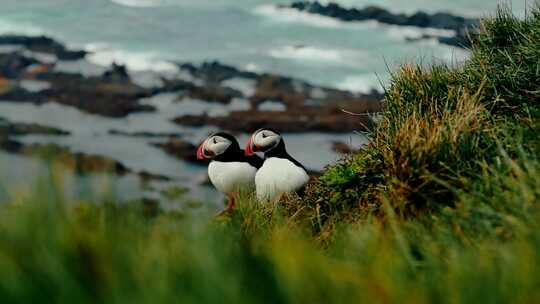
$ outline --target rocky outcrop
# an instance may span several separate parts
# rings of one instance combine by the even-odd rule
[[[299,1],[288,5],[279,6],[285,8],[290,8],[310,13],[333,18],[347,22],[374,20],[386,24],[402,26],[413,26],[423,28],[429,28],[449,30],[455,31],[456,37],[445,37],[427,36],[424,38],[436,38],[442,43],[448,44],[460,47],[466,47],[470,45],[468,37],[468,32],[475,32],[480,23],[478,19],[465,18],[448,13],[441,13],[429,14],[421,11],[411,15],[401,14],[395,14],[383,8],[375,6],[369,6],[362,9],[352,8],[346,8],[334,3],[329,3],[325,5],[318,2],[303,1]]]
[[[5,54],[0,53],[0,75],[5,78],[9,79],[13,79],[18,78],[24,73],[29,66],[39,63],[37,60],[26,56],[19,52],[13,52]]]
[[[17,50],[7,54],[0,54],[0,100],[39,103],[54,102],[74,107],[89,113],[110,117],[124,117],[132,113],[154,111],[155,107],[139,102],[143,98],[148,98],[160,93],[173,92],[178,95],[178,101],[187,98],[219,103],[225,105],[230,104],[233,99],[247,100],[249,110],[228,113],[226,117],[208,117],[204,115],[180,117],[174,121],[180,124],[191,125],[211,124],[224,127],[228,127],[232,118],[236,126],[228,128],[234,130],[257,125],[274,124],[281,126],[282,130],[346,132],[356,128],[350,120],[339,110],[344,109],[359,113],[380,111],[382,95],[376,91],[366,94],[353,94],[349,92],[314,85],[298,79],[273,74],[245,71],[216,62],[210,62],[199,65],[187,64],[178,64],[179,69],[185,73],[176,77],[162,77],[162,83],[150,88],[139,86],[131,78],[125,66],[114,64],[103,75],[87,76],[80,74],[62,72],[54,69],[56,63],[40,62],[39,57],[33,57],[23,50]],[[55,53],[68,51],[54,40],[29,38],[24,40],[22,36],[0,36],[0,41],[18,43],[34,50],[45,49]],[[266,102],[282,104],[280,110],[286,112],[281,116],[269,111],[259,111],[259,106]],[[46,84],[43,88],[30,91],[20,83],[26,80],[36,81]],[[244,81],[248,88],[236,85]],[[310,123],[299,122],[306,118]],[[295,117],[301,118],[295,121]]]
[[[152,106],[140,104],[139,99],[152,96],[155,92],[150,89],[143,88],[129,81],[124,80],[118,81],[109,78],[111,76],[101,77],[87,77],[66,73],[55,72],[36,75],[36,79],[49,82],[51,84],[51,88],[38,93],[36,99],[42,102],[53,101],[62,104],[69,105],[90,113],[111,117],[124,117],[131,113],[140,112],[146,112],[155,110]]]
[[[366,129],[372,126],[372,121],[367,117],[352,116],[343,112],[342,109],[356,113],[368,113],[380,111],[382,106],[381,102],[383,95],[375,91],[370,94],[354,94],[344,91],[312,85],[307,82],[283,76],[270,74],[258,74],[249,72],[249,79],[255,81],[254,93],[250,96],[244,96],[251,102],[251,109],[244,111],[231,111],[227,116],[187,115],[178,117],[173,121],[179,124],[189,126],[202,126],[211,125],[234,132],[244,132],[267,126],[271,126],[283,132],[306,132],[311,131],[334,132],[348,132],[352,130]],[[190,73],[200,78],[209,79],[216,68],[216,74],[222,75],[212,81],[221,81],[232,78],[241,78],[242,72],[215,62],[201,65],[200,68],[190,65]],[[284,104],[285,111],[281,112],[258,110],[258,106],[268,101]],[[206,73],[210,74],[207,78]]]
[[[283,132],[310,132],[314,131],[338,133],[370,129],[373,125],[372,121],[366,117],[360,117],[352,116],[342,112],[337,109],[320,111],[319,109],[305,109],[300,112],[282,112],[278,113],[269,111],[241,111],[231,112],[230,115],[223,117],[212,117],[205,115],[187,115],[176,118],[174,121],[179,124],[191,126],[201,126],[212,125],[228,131],[241,132],[252,131],[264,127],[271,127]]]
[[[181,134],[177,133],[165,133],[161,132],[159,133],[142,131],[140,132],[126,132],[126,131],[111,129],[108,133],[112,135],[116,135],[134,137],[145,137],[149,138],[158,137],[181,138],[182,136]]]
[[[478,20],[466,18],[460,16],[456,16],[448,13],[441,13],[429,14],[421,11],[411,15],[401,14],[395,14],[383,8],[375,6],[369,6],[363,9],[351,8],[345,8],[335,3],[330,3],[325,5],[318,2],[301,1],[292,3],[289,7],[298,10],[334,18],[344,21],[360,21],[375,20],[387,24],[403,26],[413,26],[425,28],[445,29],[452,30],[458,30],[478,25]]]
[[[68,135],[71,133],[59,129],[40,125],[38,124],[16,123],[12,123],[0,117],[0,138],[5,138],[11,136],[28,135],[32,134],[45,135]]]
[[[215,62],[206,62],[198,66],[194,65],[190,63],[178,64],[180,69],[186,71],[196,78],[203,80],[208,83],[219,83],[225,80],[237,77],[249,79],[255,79],[259,76],[255,73],[247,71],[242,71],[236,68],[230,66],[224,65],[214,61]]]
[[[2,56],[0,56],[0,77],[11,81],[10,86],[0,90],[0,100],[28,102],[39,104],[47,102],[55,102],[71,106],[90,113],[112,117],[122,117],[135,112],[154,111],[153,107],[139,103],[139,99],[151,96],[156,92],[152,90],[143,88],[133,83],[129,79],[118,75],[118,67],[116,72],[105,73],[104,77],[87,77],[77,74],[55,72],[50,69],[33,73],[28,73],[28,68],[33,61],[28,61],[15,54],[11,54],[12,58],[2,65]],[[29,79],[43,81],[49,83],[51,87],[38,92],[29,92],[17,84],[22,79]]]
[[[49,37],[43,36],[33,36],[11,35],[0,36],[0,45],[19,45],[30,51],[54,55],[61,60],[76,60],[84,58],[88,52],[80,50],[69,50],[64,45]]]
[[[163,143],[156,143],[152,145],[162,149],[168,154],[182,160],[200,164],[201,162],[197,160],[196,155],[196,150],[198,148],[194,145],[186,141],[178,139],[171,139],[167,142]]]
[[[114,159],[108,157],[71,151],[70,149],[53,144],[26,144],[5,136],[4,138],[0,132],[0,149],[9,153],[32,157],[37,157],[54,164],[59,164],[68,169],[80,175],[84,175],[94,173],[107,173],[119,176],[123,176],[127,174],[136,174],[142,182],[158,181],[163,182],[172,181],[170,177],[145,171],[135,172],[120,162]]]
[[[17,141],[8,139],[0,142],[0,149],[11,153],[42,158],[48,161],[57,162],[79,174],[97,173],[106,172],[118,175],[124,175],[131,172],[130,170],[118,161],[106,157],[73,152],[68,149],[52,144],[24,144]]]

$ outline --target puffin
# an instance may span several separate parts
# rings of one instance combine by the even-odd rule
[[[227,198],[228,202],[226,207],[220,214],[224,214],[233,210],[236,206],[236,199],[239,193],[246,191],[252,191],[255,187],[254,179],[257,171],[263,164],[263,159],[257,155],[252,154],[248,155],[242,150],[236,138],[230,134],[225,132],[218,132],[210,135],[200,144],[197,150],[197,159],[202,160],[210,160],[208,168],[208,175],[211,182],[217,190],[223,193]]]
[[[246,143],[245,152],[248,156],[253,155],[257,152],[264,152],[265,159],[263,165],[257,172],[255,178],[256,191],[257,199],[261,202],[274,202],[280,199],[282,195],[300,191],[308,182],[310,178],[305,167],[287,152],[284,141],[280,133],[275,130],[268,128],[263,128],[254,132]]]

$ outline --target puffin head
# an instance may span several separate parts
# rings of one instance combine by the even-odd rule
[[[272,129],[267,128],[263,128],[256,131],[252,134],[247,143],[245,149],[245,154],[249,156],[254,154],[256,152],[266,152],[270,150],[279,145],[282,139],[281,135],[276,131]]]
[[[202,160],[208,159],[212,159],[218,156],[223,154],[230,148],[236,146],[239,150],[239,145],[236,139],[231,135],[227,133],[223,132],[217,132],[207,137],[199,146],[197,150],[197,159]]]

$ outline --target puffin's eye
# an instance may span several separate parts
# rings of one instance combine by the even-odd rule
[[[263,131],[262,136],[263,139],[268,137]]]
[[[217,140],[214,136],[213,141],[214,142],[212,143],[217,144]]]

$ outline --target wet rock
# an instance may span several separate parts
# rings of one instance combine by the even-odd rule
[[[237,77],[250,79],[254,79],[258,77],[258,75],[254,73],[246,71],[242,71],[233,67],[225,65],[215,61],[211,62],[206,62],[200,65],[201,66],[196,66],[190,63],[179,64],[179,69],[189,72],[192,76],[196,78],[212,84],[219,83],[225,80]]]
[[[479,19],[466,18],[442,12],[441,13],[429,14],[421,11],[411,15],[401,14],[395,14],[385,9],[375,6],[369,6],[362,9],[342,7],[335,3],[329,3],[325,5],[318,2],[301,1],[286,5],[281,5],[281,7],[294,9],[337,19],[345,22],[375,20],[382,23],[401,26],[412,26],[424,28],[432,28],[437,29],[452,30],[456,32],[455,38],[429,36],[425,38],[438,38],[441,43],[449,44],[454,46],[465,47],[469,45],[469,41],[467,32],[475,32],[480,23]]]
[[[297,112],[290,111],[277,113],[273,111],[241,111],[231,112],[228,116],[222,117],[211,117],[207,115],[186,115],[177,118],[173,121],[181,125],[194,126],[201,126],[210,125],[218,127],[222,129],[234,132],[243,132],[252,131],[264,127],[271,127],[283,132],[308,132],[313,131],[338,133],[359,130],[365,130],[372,127],[372,122],[369,118],[364,116],[360,117],[348,115],[337,109],[327,110],[323,110],[316,108],[306,108],[301,111]]]
[[[113,64],[110,69],[100,76],[86,76],[76,73],[66,73],[53,70],[56,63],[40,62],[38,57],[28,57],[26,51],[53,53],[62,59],[71,58],[84,53],[69,51],[58,42],[46,37],[32,37],[9,35],[0,37],[0,44],[14,44],[23,46],[25,49],[0,54],[0,78],[1,82],[0,95],[0,100],[28,102],[39,104],[47,102],[55,102],[75,107],[86,112],[112,117],[123,117],[131,113],[156,110],[151,106],[139,104],[139,99],[151,96],[157,93],[157,90],[140,87],[131,81],[125,66]],[[49,85],[41,91],[29,91],[24,88],[24,81],[45,82]]]
[[[223,104],[229,104],[233,98],[242,97],[242,93],[233,89],[214,85],[202,86],[194,86],[196,85],[190,87],[185,94],[184,97],[206,101],[213,102],[217,102]]]
[[[171,139],[165,143],[154,143],[153,145],[163,150],[170,155],[175,157],[179,159],[195,163],[202,163],[196,159],[196,151],[197,147],[194,145],[186,141],[178,139]]]
[[[131,82],[120,82],[112,81],[99,77],[85,77],[81,75],[65,73],[46,73],[36,78],[51,83],[51,88],[40,93],[41,96],[46,96],[48,100],[75,107],[84,111],[95,114],[112,117],[124,117],[131,113],[140,112],[147,112],[156,110],[152,106],[139,104],[139,99],[152,96],[154,91],[143,88]]]
[[[68,135],[71,133],[59,129],[40,125],[31,123],[32,124],[22,123],[13,123],[6,120],[0,117],[0,136],[4,135],[6,137],[11,136],[28,135],[32,134],[45,135]]]
[[[116,130],[112,129],[114,130],[109,130],[108,134],[115,135],[134,137],[144,137],[148,138],[159,137],[180,138],[182,137],[182,135],[177,133],[160,133],[141,131],[143,132],[129,132],[118,130]]]
[[[192,79],[162,77],[162,84],[152,88],[141,87],[132,81],[125,66],[114,64],[102,75],[87,76],[77,73],[68,73],[55,70],[54,63],[43,63],[34,58],[28,58],[18,53],[13,53],[0,56],[0,71],[5,70],[5,76],[0,76],[0,100],[38,103],[55,102],[74,107],[89,113],[110,117],[124,117],[132,113],[155,111],[153,106],[140,103],[140,99],[166,92],[178,92],[179,99],[188,98],[224,104],[228,104],[238,98],[249,98],[250,103],[249,108],[254,109],[268,101],[282,103],[281,108],[288,116],[308,113],[309,117],[324,121],[326,125],[332,123],[332,113],[339,109],[352,107],[357,110],[366,112],[377,111],[380,107],[381,94],[376,92],[369,94],[353,94],[348,92],[312,85],[307,82],[274,74],[261,74],[245,71],[216,62],[204,63],[200,65],[182,64],[180,68],[191,75]],[[225,81],[233,78],[237,80],[248,79],[254,86],[250,91],[250,96],[244,96],[242,92],[227,86]],[[205,117],[184,117],[177,122],[192,125],[196,125],[207,122]],[[38,83],[48,84],[39,90],[28,90],[22,85],[24,81]],[[242,120],[244,116],[251,122],[239,122],[239,124],[254,125],[253,118],[246,117],[242,111],[233,116]],[[336,129],[320,124],[311,124],[306,130],[316,127],[322,129]],[[270,117],[264,111],[260,111],[256,117]],[[316,109],[322,109],[318,115],[313,114]],[[152,134],[136,134],[136,136],[143,136]]]
[[[125,66],[123,65],[119,65],[115,63],[113,63],[110,69],[104,72],[102,79],[105,81],[111,82],[122,83],[129,83],[131,80],[127,70]]]
[[[51,54],[55,55],[58,59],[63,60],[76,60],[81,59],[85,57],[87,53],[86,51],[78,50],[73,51],[68,49],[63,45],[55,40],[49,37],[43,36],[33,36],[11,35],[4,35],[0,37],[0,45],[18,45],[23,46],[28,50],[36,52]]]
[[[0,148],[8,152],[21,155],[38,157],[51,162],[61,164],[78,174],[99,173],[111,173],[122,176],[131,172],[128,168],[116,160],[106,157],[73,152],[66,148],[51,144],[24,144],[10,139],[0,142]]]
[[[164,175],[154,174],[146,171],[142,171],[138,173],[139,176],[143,182],[158,181],[163,182],[167,182],[173,180],[169,177]]]
[[[4,54],[0,53],[0,76],[5,78],[14,79],[19,78],[26,70],[30,66],[38,63],[38,61],[32,58],[23,55],[19,52],[13,52]]]
[[[0,94],[3,94],[9,92],[12,88],[12,86],[11,81],[4,77],[0,76]]]
[[[41,104],[47,102],[55,102],[74,107],[86,112],[111,117],[124,117],[131,113],[140,112],[148,112],[155,111],[155,108],[149,105],[144,105],[139,103],[139,99],[152,96],[153,92],[152,90],[142,88],[132,83],[124,83],[112,82],[96,77],[85,77],[77,74],[59,73],[45,73],[36,75],[35,79],[48,82],[50,87],[38,92],[31,92],[20,87],[15,86],[11,86],[8,90],[0,91],[0,100],[31,102],[37,104]]]
[[[146,171],[134,172],[120,162],[111,158],[103,156],[74,152],[67,148],[52,144],[26,144],[9,138],[2,130],[0,125],[0,149],[9,153],[40,158],[48,162],[55,164],[59,164],[71,170],[77,174],[82,175],[93,173],[106,173],[121,176],[132,173],[136,174],[143,183],[154,182],[169,182],[173,179],[164,175],[152,173]],[[40,127],[36,130],[39,131],[43,128],[48,129],[47,127]],[[45,134],[40,132],[31,134]],[[59,131],[54,131],[55,135]]]
[[[334,18],[344,21],[359,21],[374,20],[388,24],[404,26],[413,26],[425,28],[430,28],[456,30],[478,25],[479,21],[476,19],[465,18],[447,13],[441,13],[429,14],[421,11],[412,15],[400,14],[395,14],[383,8],[375,6],[369,6],[362,9],[341,7],[338,3],[329,3],[325,5],[318,2],[303,1],[299,1],[283,7],[287,7],[306,12]]]

